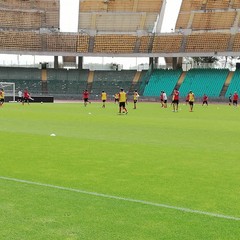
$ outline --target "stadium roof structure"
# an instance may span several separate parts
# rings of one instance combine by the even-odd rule
[[[80,0],[78,24],[78,33],[69,33],[61,32],[59,24],[60,0],[0,0],[0,52],[10,54],[52,55],[57,56],[105,56],[138,57],[172,57],[195,56],[238,56],[240,51],[240,0],[183,0],[178,17],[174,33],[161,33],[160,31],[166,4],[166,0]]]

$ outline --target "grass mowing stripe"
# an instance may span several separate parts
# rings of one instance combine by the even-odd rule
[[[114,199],[129,202],[139,203],[141,204],[159,207],[164,208],[172,209],[184,212],[199,214],[219,218],[232,220],[236,221],[240,221],[240,218],[238,217],[231,216],[220,214],[208,212],[197,210],[187,208],[172,206],[170,205],[157,203],[140,200],[115,196],[100,193],[94,192],[90,192],[78,189],[71,188],[41,183],[18,179],[1,176],[0,175],[0,179],[5,180],[34,185],[52,188],[57,189],[74,192],[101,197],[107,198],[110,199]]]

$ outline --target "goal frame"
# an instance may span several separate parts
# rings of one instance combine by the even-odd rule
[[[9,93],[12,95],[5,95],[6,98],[6,96],[10,96],[12,97],[12,101],[8,101],[11,102],[16,102],[16,95],[15,91],[16,91],[15,83],[13,82],[0,82],[0,88],[3,88],[5,91],[5,87],[8,86],[12,86],[12,92]]]

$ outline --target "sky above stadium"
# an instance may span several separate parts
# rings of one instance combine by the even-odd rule
[[[60,0],[60,28],[62,32],[77,32],[78,30],[78,18],[79,0]],[[177,17],[180,7],[182,0],[167,0],[167,1],[164,18],[161,32],[172,32],[172,30],[174,30]]]

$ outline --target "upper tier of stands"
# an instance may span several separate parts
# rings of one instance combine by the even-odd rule
[[[98,0],[88,0],[80,1],[79,29],[79,33],[61,33],[55,28],[59,26],[59,12],[60,0],[44,0],[40,1],[32,0],[25,1],[13,0],[2,0],[0,3],[0,20],[1,24],[0,35],[0,50],[5,52],[16,51],[31,54],[50,52],[80,55],[79,53],[85,54],[90,53],[95,56],[107,54],[117,55],[118,54],[125,55],[138,54],[142,56],[144,54],[162,54],[181,53],[185,56],[190,53],[197,54],[209,52],[209,53],[228,52],[238,52],[240,47],[240,35],[236,32],[230,32],[231,27],[240,25],[239,17],[240,13],[240,9],[235,10],[235,8],[240,6],[240,0],[223,0],[219,1],[211,0],[183,0],[176,28],[184,28],[191,29],[191,32],[187,34],[177,33],[164,34],[152,33],[153,28],[162,9],[163,4],[163,0],[113,0],[106,1]],[[210,32],[203,32],[208,29]]]
[[[79,30],[87,29],[94,30],[102,32],[136,32],[139,30],[144,30],[150,32],[153,30],[154,24],[157,18],[157,13],[141,13],[135,12],[130,14],[126,13],[116,14],[115,12],[105,13],[86,13],[84,12],[79,15]]]
[[[119,0],[109,1],[97,0],[95,1],[87,0],[80,2],[79,17],[79,30],[84,30],[89,29],[99,31],[124,32],[135,32],[139,30],[143,30],[148,32],[153,30],[155,22],[161,9],[164,0],[134,0],[136,1],[128,0]]]
[[[157,35],[154,37],[153,44],[152,52],[154,53],[158,53],[162,52],[163,53],[176,52],[180,52],[181,47],[183,39],[183,36],[180,34],[171,34],[169,35]]]
[[[0,50],[6,51],[37,52],[49,52],[80,53],[124,54],[143,53],[189,53],[212,52],[223,52],[231,50],[236,52],[239,51],[240,45],[240,34],[231,35],[230,33],[219,33],[213,32],[193,33],[185,37],[181,34],[155,35],[138,37],[134,35],[120,34],[97,35],[91,38],[91,44],[89,35],[77,33],[40,33],[37,31],[0,31]]]
[[[222,52],[227,51],[229,43],[231,36],[231,34],[227,33],[213,33],[215,32],[210,33],[206,32],[207,33],[197,33],[189,35],[187,38],[186,46],[185,51],[188,52]]]
[[[135,46],[137,37],[136,36],[126,35],[101,35],[95,37],[94,47],[93,52],[104,53],[133,53]]]
[[[20,29],[32,29],[49,28],[53,27],[55,28],[59,28],[59,18],[60,0],[43,0],[39,1],[33,0],[24,1],[14,0],[0,0],[0,16],[1,28]]]
[[[238,13],[235,8],[239,8],[239,1],[220,0],[222,1],[208,0],[183,0],[182,3],[176,25],[176,29],[190,29],[194,31],[201,30],[230,30],[230,28],[234,26],[236,20],[239,22]]]
[[[58,11],[59,9],[60,4],[60,0],[38,0],[40,1],[34,0],[1,0],[0,3],[0,7],[8,8],[13,9],[32,9],[45,10]]]
[[[235,36],[233,44],[232,51],[237,52],[239,52],[240,50],[240,33],[237,33]]]
[[[96,0],[94,1],[90,0],[80,1],[80,12],[116,12],[114,13],[123,12],[154,12],[159,13],[163,2],[163,0],[147,0],[149,1],[143,0],[134,0],[136,1],[128,0],[120,0],[108,1]]]
[[[0,11],[0,15],[1,27],[4,28],[24,29],[40,29],[43,24],[45,17],[45,16],[44,12],[36,11],[19,11],[7,9],[6,10],[2,10]]]
[[[196,97],[202,97],[204,93],[205,94],[206,94],[210,97],[219,97],[222,89],[226,80],[229,70],[227,69],[192,69],[187,72],[187,73],[179,89],[181,98],[182,97],[187,96],[187,95],[191,89],[194,93]]]
[[[239,0],[231,0],[233,1],[225,0],[218,1],[216,0],[183,0],[182,3],[180,10],[180,12],[186,12],[202,10],[216,10],[223,9],[221,10],[232,9],[237,8],[240,4]]]
[[[160,69],[162,70],[155,70],[152,74],[148,83],[145,87],[143,95],[146,96],[150,96],[159,97],[161,91],[165,91],[167,95],[171,95],[181,75],[182,71],[180,70],[166,70]]]

